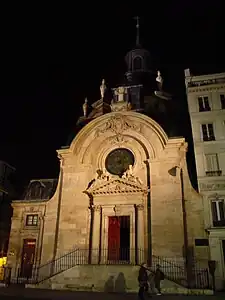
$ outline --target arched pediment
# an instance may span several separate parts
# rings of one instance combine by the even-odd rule
[[[105,152],[113,150],[114,148],[123,146],[129,148],[132,152],[134,148],[140,152],[141,152],[142,160],[158,158],[168,142],[168,137],[159,124],[147,116],[136,112],[128,111],[130,112],[116,113],[108,113],[92,121],[83,128],[74,139],[70,146],[70,152],[77,156],[77,162],[82,163],[93,164],[93,160],[96,160],[96,155],[103,157]]]

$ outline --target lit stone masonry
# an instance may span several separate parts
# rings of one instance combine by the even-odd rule
[[[18,268],[23,267],[24,254],[30,255],[37,266],[48,264],[39,268],[35,287],[67,288],[85,289],[84,282],[90,287],[102,290],[109,276],[116,278],[122,272],[129,290],[137,290],[137,274],[139,266],[134,266],[152,258],[154,264],[157,258],[168,277],[174,269],[168,269],[168,265],[176,265],[177,269],[184,263],[184,239],[196,260],[201,260],[203,268],[207,268],[208,252],[195,247],[195,239],[206,238],[203,216],[202,197],[192,188],[187,171],[186,156],[187,144],[183,138],[169,139],[160,126],[152,119],[142,114],[132,111],[114,112],[106,114],[93,120],[80,131],[67,149],[58,150],[60,162],[60,173],[56,189],[50,199],[20,200],[13,202],[14,211],[9,246],[9,263],[12,267],[12,277],[15,278]],[[172,279],[167,278],[167,289],[173,286]],[[41,185],[44,190],[48,184],[44,180]],[[31,226],[26,223],[30,215],[38,217],[30,217]],[[126,251],[121,253],[121,244]],[[54,264],[48,262],[55,259]],[[24,245],[27,240],[30,244]]]

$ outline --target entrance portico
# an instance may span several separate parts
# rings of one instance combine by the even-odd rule
[[[91,255],[91,259],[92,263],[108,264],[119,263],[128,263],[133,262],[141,263],[143,259],[148,260],[143,254],[147,244],[145,232],[147,227],[145,215],[146,189],[139,184],[120,178],[112,179],[97,183],[93,187],[85,191],[89,196],[93,204],[90,207],[90,218],[89,222],[90,226],[90,242],[89,247]]]

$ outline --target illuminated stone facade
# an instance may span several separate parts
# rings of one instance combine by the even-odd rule
[[[210,249],[210,257],[217,262],[216,275],[217,288],[224,288],[225,280],[225,208],[224,204],[225,198],[225,111],[225,73],[213,74],[197,76],[192,76],[187,69],[185,79],[186,85],[188,104],[192,128],[198,183],[199,191],[204,198],[204,210],[205,228],[208,232]]]
[[[195,239],[204,239],[206,235],[204,228],[202,198],[191,186],[187,170],[186,159],[187,144],[183,138],[177,138],[169,139],[160,126],[152,119],[142,114],[132,111],[109,113],[95,119],[85,126],[74,139],[69,148],[57,150],[60,161],[60,173],[57,187],[55,193],[49,200],[46,195],[40,199],[26,200],[14,201],[13,205],[14,211],[9,250],[9,262],[13,268],[13,273],[21,265],[23,257],[23,244],[25,239],[36,239],[35,255],[32,261],[34,265],[43,264],[76,248],[81,249],[88,249],[92,257],[91,263],[107,264],[107,255],[96,254],[96,249],[109,249],[108,227],[109,217],[116,216],[130,216],[129,241],[130,259],[132,263],[136,259],[149,261],[151,254],[172,260],[182,261],[185,251],[184,246],[191,250],[196,259],[207,265],[208,254],[207,247],[195,247]],[[122,176],[113,175],[108,172],[105,163],[108,155],[115,149],[128,149],[134,156],[133,167],[124,172]],[[145,256],[137,258],[131,250],[136,248],[146,250]],[[38,222],[32,225],[27,224],[28,215],[38,215]],[[43,180],[40,184],[44,191],[46,186]]]

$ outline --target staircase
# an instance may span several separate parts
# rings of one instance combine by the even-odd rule
[[[88,263],[88,251],[86,250],[74,249],[67,253],[38,267],[34,267],[32,271],[32,276],[28,278],[21,277],[20,274],[20,269],[17,269],[17,276],[12,278],[11,282],[13,283],[22,284],[27,283],[34,284],[38,284],[43,282],[58,274],[63,272],[77,265],[83,265]]]
[[[159,265],[165,276],[165,278],[178,284],[184,287],[188,287],[186,272],[184,268],[181,264],[175,263],[174,262],[162,257],[153,255],[152,258],[152,264],[151,269],[154,273],[158,265]]]
[[[58,258],[38,267],[32,277],[32,283],[38,284],[50,278],[71,268],[77,265],[84,265],[88,264],[88,260],[89,250],[75,249],[65,254]]]
[[[174,262],[174,261],[158,256],[154,256],[153,254],[152,259],[152,265],[151,269],[154,273],[155,269],[156,271],[157,265],[160,265],[160,269],[164,272],[165,278],[176,283],[177,284],[186,288],[199,289],[209,289],[210,287],[208,268],[197,268],[196,264],[193,264],[191,272],[191,282],[188,282],[187,273],[184,263],[180,263],[180,264]]]
[[[89,253],[89,249],[73,249],[73,250],[49,262],[38,267],[34,268],[31,278],[22,278],[18,276],[14,281],[16,280],[17,283],[25,283],[37,285],[45,282],[59,274],[71,269],[77,266],[88,266],[99,267],[103,266],[112,265],[114,269],[117,267],[119,272],[122,265],[129,267],[127,268],[134,266],[138,267],[138,263],[137,261],[133,262],[129,261],[126,262],[122,261],[108,262],[107,259],[108,252],[107,249],[105,251],[101,250],[101,257],[105,263],[100,262],[98,258],[99,254],[99,249],[92,251],[92,260],[90,261]],[[158,256],[152,255],[152,265],[150,269],[154,273],[158,264],[165,275],[165,279],[178,285],[185,288],[205,289],[209,288],[209,284],[208,269],[197,269],[196,266],[193,270],[193,280],[192,285],[188,284],[187,275],[185,268],[183,263],[177,263],[169,259]],[[144,257],[146,257],[146,251],[138,248],[138,260],[140,262],[144,261]],[[137,275],[133,275],[135,276],[135,281],[137,281]]]

